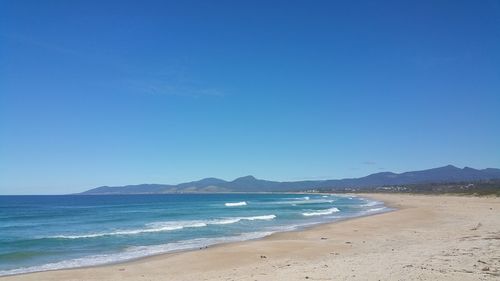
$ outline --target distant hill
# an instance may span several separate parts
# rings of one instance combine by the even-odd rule
[[[120,186],[103,186],[91,189],[79,194],[88,195],[123,194],[151,194],[174,193],[197,193],[220,192],[256,192],[289,191],[300,191],[314,189],[336,189],[398,185],[434,183],[442,183],[474,181],[500,179],[500,169],[490,168],[480,170],[472,168],[466,167],[462,169],[451,165],[425,170],[400,173],[384,172],[372,174],[364,177],[347,179],[283,182],[269,181],[256,178],[252,176],[247,176],[238,178],[232,181],[227,181],[215,178],[208,178],[197,181],[183,183],[175,185],[163,184],[147,184]]]
[[[486,195],[493,195],[500,196],[500,179],[491,179],[487,180],[480,180],[457,182],[450,182],[411,184],[387,185],[376,187],[351,187],[349,188],[335,189],[335,193],[367,193],[379,193],[377,192],[386,193],[403,193],[426,194],[450,194],[473,195],[477,196]],[[327,189],[323,189],[319,192],[327,192],[332,191]]]

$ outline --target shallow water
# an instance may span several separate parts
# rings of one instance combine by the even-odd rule
[[[90,196],[0,196],[0,276],[20,273],[103,264],[123,261],[156,254],[199,248],[215,244],[260,238],[276,232],[294,230],[305,226],[347,218],[387,211],[383,203],[362,198],[342,195],[302,194],[166,194],[164,195],[112,195]]]

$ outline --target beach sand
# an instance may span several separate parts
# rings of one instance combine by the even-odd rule
[[[478,197],[384,194],[363,195],[379,200],[397,209],[397,211],[322,225],[299,231],[275,234],[263,239],[215,246],[200,250],[155,256],[125,263],[87,268],[44,272],[5,277],[0,280],[118,280],[184,280],[188,281],[207,280],[412,280],[500,280],[500,197]]]

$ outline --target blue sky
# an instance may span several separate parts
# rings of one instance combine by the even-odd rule
[[[500,1],[0,1],[0,194],[51,194],[76,192],[97,186],[148,183],[175,183],[212,176],[227,179],[248,175],[274,180],[290,180],[356,177],[387,170],[398,172],[435,167],[450,164],[480,168],[500,166]]]

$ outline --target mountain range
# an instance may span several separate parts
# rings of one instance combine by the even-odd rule
[[[79,194],[86,195],[127,194],[152,194],[175,193],[200,193],[223,192],[270,192],[301,191],[315,189],[330,189],[332,190],[344,188],[372,187],[398,185],[432,183],[476,181],[496,179],[500,179],[500,169],[493,168],[477,169],[466,167],[461,169],[452,165],[424,170],[400,173],[384,172],[372,174],[364,177],[328,180],[315,180],[282,182],[259,179],[252,176],[247,176],[238,178],[232,181],[228,181],[216,178],[207,178],[197,181],[188,182],[174,185],[164,184],[146,184],[119,186],[103,186],[91,189]]]

